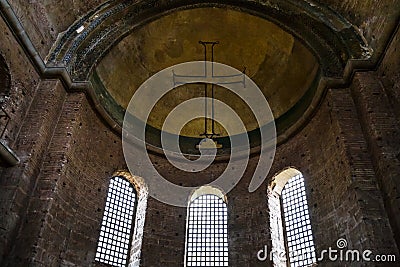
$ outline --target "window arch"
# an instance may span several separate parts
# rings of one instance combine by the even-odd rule
[[[268,190],[268,200],[270,212],[270,221],[273,252],[273,259],[274,266],[287,266],[287,260],[290,266],[310,266],[316,263],[316,256],[306,195],[304,179],[303,175],[297,169],[289,168],[275,176]]]
[[[220,190],[211,187],[205,186],[196,191],[192,196],[188,206],[187,221],[186,247],[185,254],[185,266],[228,266],[228,232],[227,223],[228,217],[225,197]]]
[[[145,210],[147,205],[147,189],[140,177],[133,177],[128,173],[124,172],[120,172],[110,179],[110,180],[104,212],[97,247],[95,259],[96,261],[108,264],[112,266],[127,266],[128,263],[134,266],[139,266],[140,256],[140,251],[142,240],[145,214]]]

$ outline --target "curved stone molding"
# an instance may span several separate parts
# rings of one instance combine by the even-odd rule
[[[216,1],[201,1],[194,3],[188,0],[166,1],[159,1],[153,0],[136,2],[127,0],[111,0],[101,5],[76,22],[65,32],[61,34],[47,58],[46,62],[41,58],[7,0],[0,0],[0,9],[1,15],[7,22],[11,30],[42,79],[60,79],[68,91],[82,91],[86,93],[91,101],[93,106],[100,114],[109,126],[119,133],[121,128],[117,121],[107,112],[100,102],[97,94],[88,79],[91,75],[91,71],[107,52],[123,38],[136,28],[169,13],[179,10],[201,7],[226,7],[259,16],[273,22],[292,34],[306,45],[317,57],[321,66],[322,74],[313,98],[301,117],[292,125],[278,136],[278,143],[282,143],[301,129],[313,115],[318,106],[326,88],[337,88],[345,86],[350,82],[355,70],[374,70],[381,59],[381,54],[374,53],[356,27],[326,7],[322,7],[309,1],[287,0],[254,1],[242,0]],[[252,153],[258,151],[252,149]]]
[[[60,37],[48,58],[48,64],[52,66],[62,66],[66,67],[73,81],[87,81],[94,66],[115,45],[123,38],[136,28],[169,13],[179,10],[203,7],[222,7],[229,8],[252,14],[273,22],[281,27],[303,42],[316,56],[320,63],[324,77],[339,79],[343,78],[346,66],[349,60],[367,60],[372,56],[372,51],[354,26],[328,9],[317,6],[305,1],[288,1],[276,0],[267,2],[257,1],[202,1],[194,3],[186,0],[172,1],[157,1],[151,0],[138,2],[128,1],[109,1],[74,24]]]

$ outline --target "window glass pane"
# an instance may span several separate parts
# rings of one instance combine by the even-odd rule
[[[309,266],[313,263],[316,263],[316,257],[308,209],[305,190],[304,180],[303,176],[299,174],[290,179],[286,184],[281,194],[284,216],[285,226],[289,256],[290,266]]]
[[[199,197],[192,201],[189,206],[188,218],[187,241],[186,261],[188,266],[228,266],[228,241],[227,218],[227,207],[225,202],[219,197],[215,195],[207,194]]]
[[[97,250],[95,260],[101,262],[115,266],[125,266],[128,259],[130,244],[129,244],[131,233],[133,228],[132,225],[136,201],[136,193],[131,183],[122,177],[113,177],[110,182],[103,218]]]

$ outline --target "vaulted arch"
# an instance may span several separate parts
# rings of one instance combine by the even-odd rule
[[[146,26],[150,23],[172,14],[194,9],[223,9],[251,15],[270,22],[285,31],[306,48],[316,59],[319,66],[317,72],[310,76],[311,84],[298,102],[290,100],[296,104],[281,116],[277,116],[278,143],[285,140],[305,124],[319,104],[327,86],[332,87],[342,86],[351,77],[353,70],[364,63],[367,67],[372,52],[363,38],[352,24],[328,8],[318,5],[311,5],[306,1],[289,1],[277,0],[265,2],[261,1],[244,1],[234,0],[221,2],[211,0],[196,2],[182,0],[171,2],[147,1],[136,2],[128,1],[110,1],[89,13],[70,27],[58,40],[49,56],[49,63],[53,66],[65,66],[73,82],[77,83],[90,81],[87,88],[95,103],[98,110],[112,127],[120,132],[125,106],[114,99],[115,93],[110,92],[102,79],[98,77],[96,69],[100,62],[123,40],[139,29]],[[158,128],[150,125],[151,136],[157,136]],[[257,130],[250,132],[250,139],[258,139]],[[130,99],[130,96],[121,96],[122,99]],[[265,42],[273,40],[273,38],[266,38]],[[118,86],[125,90],[127,86]],[[137,71],[136,67],[131,69]],[[241,55],[232,55],[236,57]]]

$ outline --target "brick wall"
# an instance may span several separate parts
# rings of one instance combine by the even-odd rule
[[[11,118],[3,138],[14,149],[15,142],[20,130],[21,124],[32,101],[36,91],[39,81],[39,77],[30,63],[29,59],[25,55],[23,51],[19,46],[3,19],[4,18],[0,17],[0,30],[1,34],[0,53],[3,58],[8,70],[10,77],[9,87],[7,90],[5,101],[3,101],[2,106]]]
[[[377,181],[367,146],[358,117],[356,107],[352,99],[349,88],[339,90],[330,90],[319,111],[306,128],[289,141],[278,148],[275,162],[269,176],[289,166],[296,166],[305,176],[314,233],[318,253],[329,247],[335,248],[337,239],[346,238],[351,249],[369,249],[377,253],[398,254],[397,249],[383,203],[382,196],[377,186]],[[228,195],[230,250],[230,258],[231,266],[265,266],[256,259],[256,253],[267,245],[271,247],[268,218],[266,184],[254,193],[248,193],[247,188],[252,172],[258,159],[253,157],[243,179]],[[142,256],[143,266],[177,266],[182,264],[184,252],[185,209],[170,207],[150,199],[146,223]],[[224,166],[212,166],[210,174],[205,173],[203,178],[199,176],[195,178],[180,173],[167,166],[163,159],[158,159],[157,164],[168,178],[178,184],[187,184],[191,179],[199,181],[207,181],[213,172],[215,177]]]
[[[20,179],[19,188],[28,188],[37,177],[28,205],[11,198],[12,205],[27,206],[27,213],[22,219],[23,224],[8,256],[8,264],[47,266],[69,265],[90,266],[96,265],[93,261],[109,180],[114,171],[125,167],[119,136],[111,132],[89,104],[85,96],[80,93],[67,94],[65,100],[62,86],[56,82],[46,82],[39,85],[38,94],[27,119],[27,125],[22,136],[27,136],[24,143],[35,152],[25,159],[33,172],[26,171],[26,179]],[[338,237],[346,237],[352,249],[369,249],[382,253],[398,253],[392,237],[392,232],[377,183],[377,179],[366,140],[357,113],[357,109],[349,89],[329,90],[318,112],[305,128],[289,141],[278,147],[276,157],[269,178],[286,167],[293,166],[300,170],[305,177],[317,252],[330,246],[334,247]],[[262,266],[266,265],[257,260],[256,253],[267,245],[271,247],[266,187],[269,179],[254,193],[248,193],[247,188],[258,158],[253,156],[241,182],[228,194],[230,261],[232,266]],[[169,206],[150,198],[148,203],[141,258],[142,266],[181,266],[183,262],[185,241],[186,209]],[[170,166],[164,158],[152,155],[152,161],[162,174],[175,183],[187,186],[210,182],[226,168],[226,163],[215,164],[203,173],[194,175],[181,172]],[[46,139],[50,141],[42,159],[38,155]],[[40,93],[47,94],[52,90],[60,95],[48,98]],[[13,172],[8,181],[18,176]],[[55,108],[46,112],[45,108],[50,106]],[[21,144],[19,152],[25,148]]]
[[[1,235],[0,248],[0,264],[4,255],[9,255],[12,241],[17,233],[27,206],[27,201],[36,181],[36,177],[41,165],[43,154],[48,145],[48,141],[56,124],[58,116],[58,108],[63,102],[62,92],[57,81],[45,81],[41,82],[39,77],[1,17],[0,22],[1,39],[0,46],[0,52],[4,58],[9,69],[11,78],[10,89],[6,99],[3,103],[3,108],[11,118],[5,131],[3,138],[19,157],[21,162],[18,166],[6,169],[1,169],[0,192],[1,199],[0,204],[0,211],[5,215],[0,217],[0,231]]]
[[[88,104],[86,97],[82,94],[70,94],[64,103],[60,119],[45,157],[34,193],[30,200],[27,218],[15,243],[25,245],[24,251],[15,250],[15,258],[19,255],[24,255],[29,257],[20,259],[22,264],[32,263],[44,266],[55,266],[73,264],[80,266],[88,266],[93,264],[96,246],[105,202],[109,179],[114,171],[123,167],[124,163],[121,157],[121,152],[119,137],[106,128]],[[30,236],[34,240],[25,240]]]
[[[45,59],[50,49],[57,38],[58,34],[66,30],[70,25],[88,12],[106,1],[107,0],[64,1],[57,1],[53,0],[39,1],[9,0],[10,4],[20,20],[38,51],[41,57]]]
[[[58,34],[64,31],[74,22],[91,10],[108,1],[102,0],[70,1],[57,1],[53,0],[39,1],[9,0],[10,4],[15,11],[29,35],[33,43],[38,49],[40,55],[43,59],[47,56],[50,49],[57,38]],[[342,15],[352,23],[357,26],[375,50],[383,52],[386,41],[398,19],[400,12],[400,0],[347,0],[343,1],[331,0],[319,0],[317,1],[325,5]]]
[[[400,70],[400,60],[399,56],[400,46],[400,27],[398,27],[396,33],[395,33],[381,64],[380,65],[377,73],[385,89],[387,95],[389,99],[389,102],[396,116],[398,121],[400,121]]]
[[[120,136],[110,130],[95,111],[83,93],[67,93],[59,81],[41,80],[20,48],[2,19],[0,19],[1,40],[0,50],[9,68],[11,76],[10,100],[4,106],[13,118],[6,133],[6,139],[21,158],[21,165],[1,171],[0,190],[0,235],[1,264],[5,266],[102,266],[93,261],[110,177],[117,170],[125,168]],[[357,74],[350,89],[329,90],[319,110],[306,127],[290,140],[278,147],[274,164],[265,184],[252,194],[248,193],[247,188],[258,158],[252,158],[241,182],[228,194],[230,266],[266,266],[257,260],[257,252],[266,246],[271,247],[266,185],[274,174],[291,165],[298,169],[304,174],[317,251],[336,246],[336,240],[340,237],[346,238],[352,249],[369,249],[379,253],[399,254],[392,233],[398,242],[399,220],[398,211],[399,205],[397,183],[399,172],[398,114],[396,122],[398,95],[397,35],[389,49],[378,73]],[[141,258],[141,266],[182,266],[184,260],[186,216],[186,209],[169,206],[148,198]],[[68,18],[55,14],[48,15],[55,6],[55,2],[11,1],[43,58],[59,32],[98,1],[92,1],[86,6],[75,6]],[[372,41],[387,33],[390,17],[386,15],[398,1],[327,1],[328,5],[344,14],[367,32],[366,36]],[[225,163],[217,163],[200,174],[189,174],[176,170],[162,158],[152,154],[151,159],[158,170],[174,183],[187,186],[209,183],[227,167]],[[132,261],[138,260],[135,252]]]
[[[400,218],[397,214],[400,208],[398,181],[400,178],[400,125],[394,113],[388,97],[384,88],[381,82],[375,73],[358,73],[355,77],[352,90],[363,130],[368,146],[368,150],[372,159],[371,163],[376,174],[378,184],[382,191],[383,197],[395,236],[398,246],[400,243]]]
[[[270,176],[289,166],[293,166],[302,172],[304,176],[315,242],[318,254],[329,247],[336,248],[336,240],[343,237],[348,241],[350,249],[370,249],[379,253],[398,253],[384,207],[381,194],[377,187],[376,178],[363,134],[358,119],[356,109],[348,89],[329,90],[318,112],[306,127],[295,137],[278,148],[273,167]],[[338,266],[333,263],[324,262],[324,266]],[[346,266],[343,262],[341,266]]]
[[[327,6],[340,14],[357,27],[374,50],[380,54],[384,51],[387,40],[388,41],[391,34],[398,21],[400,13],[400,0],[346,0],[342,1],[330,0],[316,0],[319,2]]]

